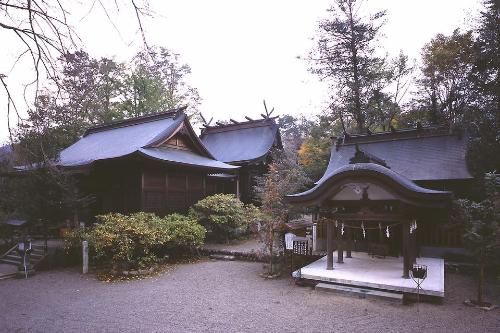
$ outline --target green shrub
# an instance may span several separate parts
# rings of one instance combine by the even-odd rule
[[[159,218],[153,214],[140,212],[128,216],[116,213],[97,216],[99,224],[89,231],[79,231],[79,234],[73,234],[68,237],[67,245],[77,240],[85,238],[89,242],[90,254],[93,260],[98,263],[110,263],[115,269],[134,269],[143,268],[151,265],[156,262],[158,258],[155,254],[155,250],[169,241],[169,236],[160,228]]]
[[[124,270],[144,268],[156,263],[164,253],[178,253],[202,245],[205,237],[206,230],[193,219],[184,215],[174,214],[161,218],[153,214],[140,212],[128,216],[115,213],[97,216],[99,223],[92,229],[78,229],[68,234],[65,238],[65,246],[68,253],[78,253],[81,249],[81,242],[86,239],[89,243],[90,256],[94,264],[108,264],[119,270]]]
[[[246,231],[250,222],[254,219],[253,216],[257,210],[253,205],[245,206],[236,196],[229,194],[216,194],[202,199],[192,206],[188,215],[214,233],[219,240],[228,240],[238,235],[238,230],[242,229]]]
[[[202,245],[205,239],[206,229],[192,218],[181,214],[172,214],[158,220],[161,228],[169,238],[169,242],[167,242],[166,247],[169,250],[177,251],[191,249],[194,247],[198,247]]]

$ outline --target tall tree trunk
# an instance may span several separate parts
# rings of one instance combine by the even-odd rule
[[[353,72],[353,80],[354,85],[353,89],[354,99],[354,108],[353,113],[357,124],[357,128],[360,134],[364,131],[365,127],[365,118],[362,110],[361,109],[361,97],[360,88],[359,67],[357,54],[358,48],[357,50],[356,39],[354,33],[354,25],[352,9],[352,5],[350,2],[349,7],[349,19],[351,34],[350,41],[351,61]]]

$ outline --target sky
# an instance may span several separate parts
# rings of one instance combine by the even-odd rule
[[[328,92],[326,84],[308,71],[309,64],[305,59],[314,46],[313,38],[316,34],[319,21],[328,16],[327,9],[331,6],[332,0],[209,0],[149,0],[149,6],[154,15],[143,20],[148,44],[166,47],[179,54],[182,62],[189,64],[193,72],[187,81],[198,90],[203,100],[200,109],[205,118],[243,120],[246,115],[256,119],[264,110],[262,102],[264,98],[269,108],[274,107],[276,115],[285,114],[314,116],[326,108]],[[364,0],[363,11],[387,10],[386,23],[382,30],[383,36],[380,41],[381,51],[393,57],[402,50],[412,59],[418,60],[422,46],[438,33],[450,34],[455,28],[471,26],[471,17],[476,16],[480,8],[479,0]],[[120,10],[108,10],[111,21],[97,4],[87,16],[90,7],[89,3],[68,2],[71,15],[71,23],[81,39],[81,47],[94,57],[107,57],[127,63],[142,46],[141,37],[138,33],[135,15],[127,0],[121,0]],[[20,46],[15,38],[0,29],[0,73],[5,73],[12,65]],[[8,77],[10,87],[17,95],[18,100],[22,100],[22,83],[31,78],[29,62],[20,62]],[[0,143],[8,139],[5,95],[2,89],[0,93]],[[26,103],[17,103],[20,110],[26,109]]]

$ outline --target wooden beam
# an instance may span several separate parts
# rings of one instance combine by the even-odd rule
[[[253,119],[247,116],[245,116],[245,120],[246,119],[249,121],[253,121]]]
[[[235,124],[239,124],[239,122],[231,118],[230,117],[230,121]]]

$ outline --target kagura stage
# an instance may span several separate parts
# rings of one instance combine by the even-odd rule
[[[344,257],[342,264],[335,263],[333,269],[326,269],[326,256],[293,272],[293,277],[309,280],[339,284],[357,287],[378,289],[406,294],[417,294],[416,284],[412,279],[402,277],[403,258],[391,257],[380,258],[371,256],[363,252],[352,252],[352,257],[348,258]],[[427,265],[427,277],[423,280],[419,294],[424,295],[444,298],[444,260],[439,258],[426,258],[422,257],[417,259],[417,264],[423,265]]]

